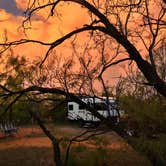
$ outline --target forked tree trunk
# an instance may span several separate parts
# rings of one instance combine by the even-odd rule
[[[54,160],[55,166],[62,166],[61,155],[60,147],[59,146],[59,142],[51,132],[46,127],[40,118],[39,115],[37,115],[34,111],[33,113],[30,109],[29,112],[32,116],[37,122],[40,127],[46,135],[51,141],[53,146]]]
[[[61,155],[59,144],[60,143],[56,141],[58,140],[54,140],[52,141],[53,147],[54,157],[54,161],[56,165],[57,166],[62,166]]]

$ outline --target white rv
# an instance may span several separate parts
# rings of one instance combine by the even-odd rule
[[[87,104],[89,104],[95,107],[95,108],[98,112],[99,113],[105,117],[106,117],[110,116],[114,118],[120,117],[117,115],[121,114],[119,115],[123,114],[123,111],[120,110],[120,111],[118,110],[116,101],[113,99],[109,99],[109,102],[106,102],[106,98],[88,97],[80,97],[81,100]],[[73,101],[69,101],[71,102],[68,102],[68,113],[67,118],[70,120],[81,120],[85,122],[99,122],[100,120],[96,117],[92,115],[92,113],[87,110],[80,105]],[[118,118],[117,121],[119,120]],[[119,111],[119,113],[117,112]]]

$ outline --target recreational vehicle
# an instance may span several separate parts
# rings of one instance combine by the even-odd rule
[[[89,104],[93,106],[98,112],[99,113],[105,117],[109,117],[114,118],[118,121],[117,122],[119,121],[119,115],[123,114],[123,112],[121,109],[119,112],[118,106],[115,100],[111,98],[109,101],[102,97],[103,98],[93,97],[80,97],[81,100],[87,104]],[[69,120],[76,121],[80,120],[86,122],[100,122],[100,119],[99,119],[93,115],[92,114],[92,113],[85,108],[73,101],[69,101],[71,102],[68,102],[68,113],[67,117]]]

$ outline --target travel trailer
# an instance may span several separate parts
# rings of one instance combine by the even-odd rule
[[[119,122],[119,116],[117,115],[121,115],[124,114],[124,111],[118,109],[118,106],[116,102],[112,97],[108,102],[106,99],[107,98],[89,97],[85,96],[87,97],[80,97],[81,100],[87,104],[89,104],[93,106],[98,112],[99,113],[105,117],[106,117],[110,116],[112,119],[116,119],[117,122]],[[93,115],[92,114],[92,113],[84,108],[80,105],[73,101],[69,101],[71,102],[68,102],[68,113],[67,117],[69,120],[76,121],[80,120],[84,122],[100,122],[100,119],[99,119]]]

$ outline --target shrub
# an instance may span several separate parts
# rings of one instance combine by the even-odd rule
[[[133,137],[128,138],[128,141],[132,144],[135,149],[148,157],[154,166],[165,166],[166,164],[166,143],[165,145],[166,136],[165,134],[161,134],[159,139],[151,139],[151,140],[145,137],[135,138],[131,138]]]

